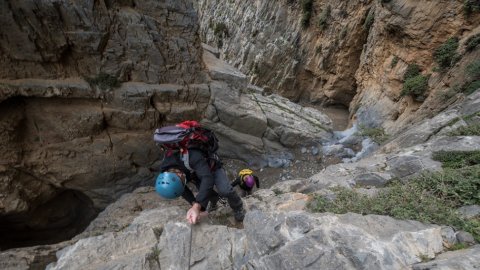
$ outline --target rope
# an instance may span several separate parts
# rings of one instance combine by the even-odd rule
[[[192,243],[193,233],[193,228],[192,224],[189,225],[191,233],[190,234],[190,240],[189,249],[188,254],[189,252],[188,263],[188,270],[190,270],[191,256]]]

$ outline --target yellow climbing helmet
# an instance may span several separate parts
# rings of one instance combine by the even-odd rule
[[[247,175],[253,175],[253,171],[249,169],[242,169],[239,173],[238,175],[242,178]]]

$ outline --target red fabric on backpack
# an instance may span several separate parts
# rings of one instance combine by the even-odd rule
[[[186,129],[200,127],[200,124],[196,121],[192,120],[189,120],[182,122],[176,125],[177,127],[181,127]]]
[[[196,121],[192,120],[188,120],[175,125],[178,127],[189,129],[193,128],[195,130],[189,137],[188,135],[180,144],[183,148],[184,147],[188,146],[189,141],[194,140],[203,141],[201,142],[206,142],[208,141],[208,137],[206,135],[205,136],[201,130],[196,130],[195,129],[195,128],[199,128],[202,126]]]

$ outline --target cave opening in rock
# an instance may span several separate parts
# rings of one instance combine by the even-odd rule
[[[11,215],[0,217],[0,250],[4,250],[14,248],[57,243],[70,239],[84,230],[88,225],[98,214],[98,210],[93,207],[93,203],[87,196],[80,192],[72,190],[64,190],[47,202],[26,213]]]

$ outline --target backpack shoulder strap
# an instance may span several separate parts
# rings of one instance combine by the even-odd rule
[[[189,153],[188,149],[182,149],[180,152],[180,157],[182,161],[184,166],[191,172],[193,172],[193,170],[190,166],[189,161]]]

